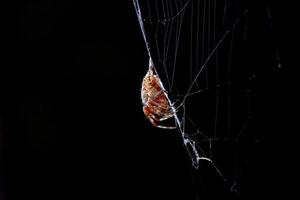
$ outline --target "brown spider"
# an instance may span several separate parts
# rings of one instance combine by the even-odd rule
[[[174,117],[175,112],[173,110],[168,100],[167,94],[162,85],[158,76],[154,74],[153,66],[151,64],[147,73],[143,79],[141,92],[141,96],[143,105],[143,111],[145,115],[155,127],[167,129],[175,129],[176,127],[167,126],[159,125],[160,122],[168,119],[172,117]]]

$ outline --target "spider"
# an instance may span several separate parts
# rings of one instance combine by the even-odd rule
[[[167,94],[162,85],[159,78],[154,72],[153,66],[151,64],[147,73],[143,79],[141,91],[141,95],[143,107],[143,111],[146,117],[147,117],[154,127],[162,128],[167,129],[174,129],[177,127],[170,126],[166,126],[160,125],[160,122],[168,119],[174,117],[175,113],[172,108],[172,105],[169,103]]]

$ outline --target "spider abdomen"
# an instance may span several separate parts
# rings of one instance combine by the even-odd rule
[[[143,106],[143,111],[145,115],[150,121],[154,126],[162,128],[173,128],[175,127],[162,126],[158,125],[158,122],[171,118],[174,114],[169,103],[167,95],[162,86],[158,76],[154,74],[152,67],[149,67],[149,69],[143,80],[142,84],[141,95]]]

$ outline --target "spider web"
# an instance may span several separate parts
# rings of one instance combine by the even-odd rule
[[[257,145],[258,137],[254,130],[254,107],[255,92],[254,84],[257,70],[254,64],[258,61],[253,50],[253,41],[257,33],[261,33],[264,30],[255,30],[262,27],[272,33],[271,13],[268,4],[264,2],[233,0],[235,1],[197,0],[133,0],[138,20],[149,57],[149,65],[153,64],[162,84],[168,95],[170,105],[175,105],[171,108],[175,114],[175,122],[181,135],[184,146],[195,170],[201,179],[210,179],[209,183],[213,184],[220,183],[224,188],[225,193],[230,193],[230,196],[242,197],[239,187],[242,175],[251,160],[251,155]],[[273,45],[271,54],[272,62],[276,63],[277,67],[281,67],[277,49]],[[257,26],[257,20],[264,19],[261,26]]]

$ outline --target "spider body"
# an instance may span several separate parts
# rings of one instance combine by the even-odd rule
[[[144,78],[143,79],[141,92],[141,96],[143,105],[143,111],[145,115],[153,125],[154,126],[159,128],[172,129],[177,127],[164,126],[160,125],[160,122],[168,119],[174,116],[174,113],[170,104],[168,100],[167,94],[161,84],[159,77],[155,74],[154,73],[153,68],[154,67],[150,66],[148,71]]]

